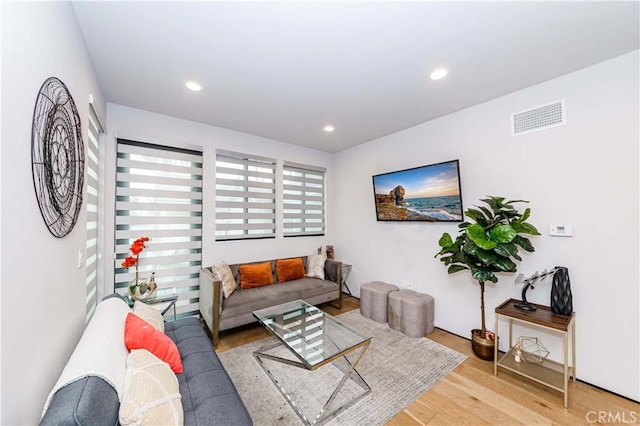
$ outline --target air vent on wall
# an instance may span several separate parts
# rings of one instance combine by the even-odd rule
[[[512,136],[520,135],[564,125],[566,124],[565,99],[561,100],[518,113],[512,114],[511,119],[511,124]]]

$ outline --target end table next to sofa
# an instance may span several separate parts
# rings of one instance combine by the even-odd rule
[[[163,303],[169,303],[161,312],[162,317],[173,307],[173,320],[177,320],[176,311],[176,304],[178,297],[178,295],[176,287],[163,287],[157,289],[155,293],[150,297],[140,301],[144,303],[149,305],[153,305]],[[134,302],[128,294],[124,296],[125,300],[130,307],[133,307]]]

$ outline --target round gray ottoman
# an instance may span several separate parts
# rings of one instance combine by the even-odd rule
[[[388,298],[388,323],[389,327],[395,330],[401,331],[402,307],[402,298],[406,296],[416,294],[416,292],[412,290],[408,289],[401,289],[398,291],[394,291],[389,293]]]
[[[434,299],[431,295],[422,293],[418,293],[417,295],[422,298],[427,302],[426,315],[426,334],[434,333]]]
[[[398,287],[394,285],[378,281],[374,281],[374,282],[363,284],[360,289],[360,306],[361,314],[366,317],[371,318],[375,321],[384,323],[387,322],[387,302],[388,294],[393,291],[397,291]]]
[[[415,294],[413,295],[409,295],[402,298],[402,306],[401,331],[409,337],[424,337],[427,332],[427,310],[428,306],[427,301],[419,295]]]

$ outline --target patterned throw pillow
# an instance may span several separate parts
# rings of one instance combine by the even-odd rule
[[[179,383],[176,377],[167,364],[146,350],[132,350],[127,359],[124,386],[119,413],[119,420],[121,425],[184,425],[184,413],[179,390]]]
[[[222,283],[223,294],[225,298],[228,298],[235,290],[237,286],[231,270],[227,263],[223,261],[213,266],[214,271],[220,279]]]
[[[307,265],[307,272],[306,276],[309,277],[318,278],[324,280],[325,276],[324,268],[326,260],[326,254],[321,254],[319,255],[312,255],[308,256]]]
[[[143,349],[147,350],[168,364],[174,372],[178,374],[183,372],[183,367],[178,349],[176,345],[168,336],[161,332],[139,317],[129,312],[125,321],[125,344],[128,350]]]
[[[133,313],[147,322],[151,325],[156,329],[164,333],[165,329],[164,324],[164,320],[160,312],[155,308],[144,303],[139,301],[135,301],[133,311]]]
[[[277,274],[278,282],[282,282],[304,278],[305,274],[304,266],[301,258],[293,258],[291,259],[280,259],[276,261],[276,270]]]
[[[240,275],[241,285],[241,289],[258,287],[266,285],[273,284],[273,277],[271,267],[271,262],[264,262],[264,263],[240,265],[239,269]]]

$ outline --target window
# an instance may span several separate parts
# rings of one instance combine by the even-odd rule
[[[116,250],[115,273],[115,288],[123,294],[129,281],[135,279],[135,268],[122,268],[121,263],[128,254],[130,244],[141,235],[151,238],[139,259],[139,272],[144,277],[149,277],[152,271],[156,272],[156,281],[159,287],[176,286],[179,296],[176,308],[179,317],[198,314],[199,290],[199,272],[201,264],[202,217],[202,152],[162,146],[119,139],[117,147],[116,219],[115,244]]]
[[[86,170],[86,183],[87,189],[86,202],[87,218],[86,265],[86,322],[89,322],[97,305],[98,265],[98,224],[99,220],[98,213],[101,206],[98,189],[99,177],[99,135],[103,130],[93,106],[90,104]]]
[[[285,237],[297,236],[324,235],[325,227],[325,168],[302,165],[285,161],[283,169],[283,201],[284,233]]]
[[[216,150],[216,241],[258,238],[275,238],[275,178],[276,160],[226,151]]]

